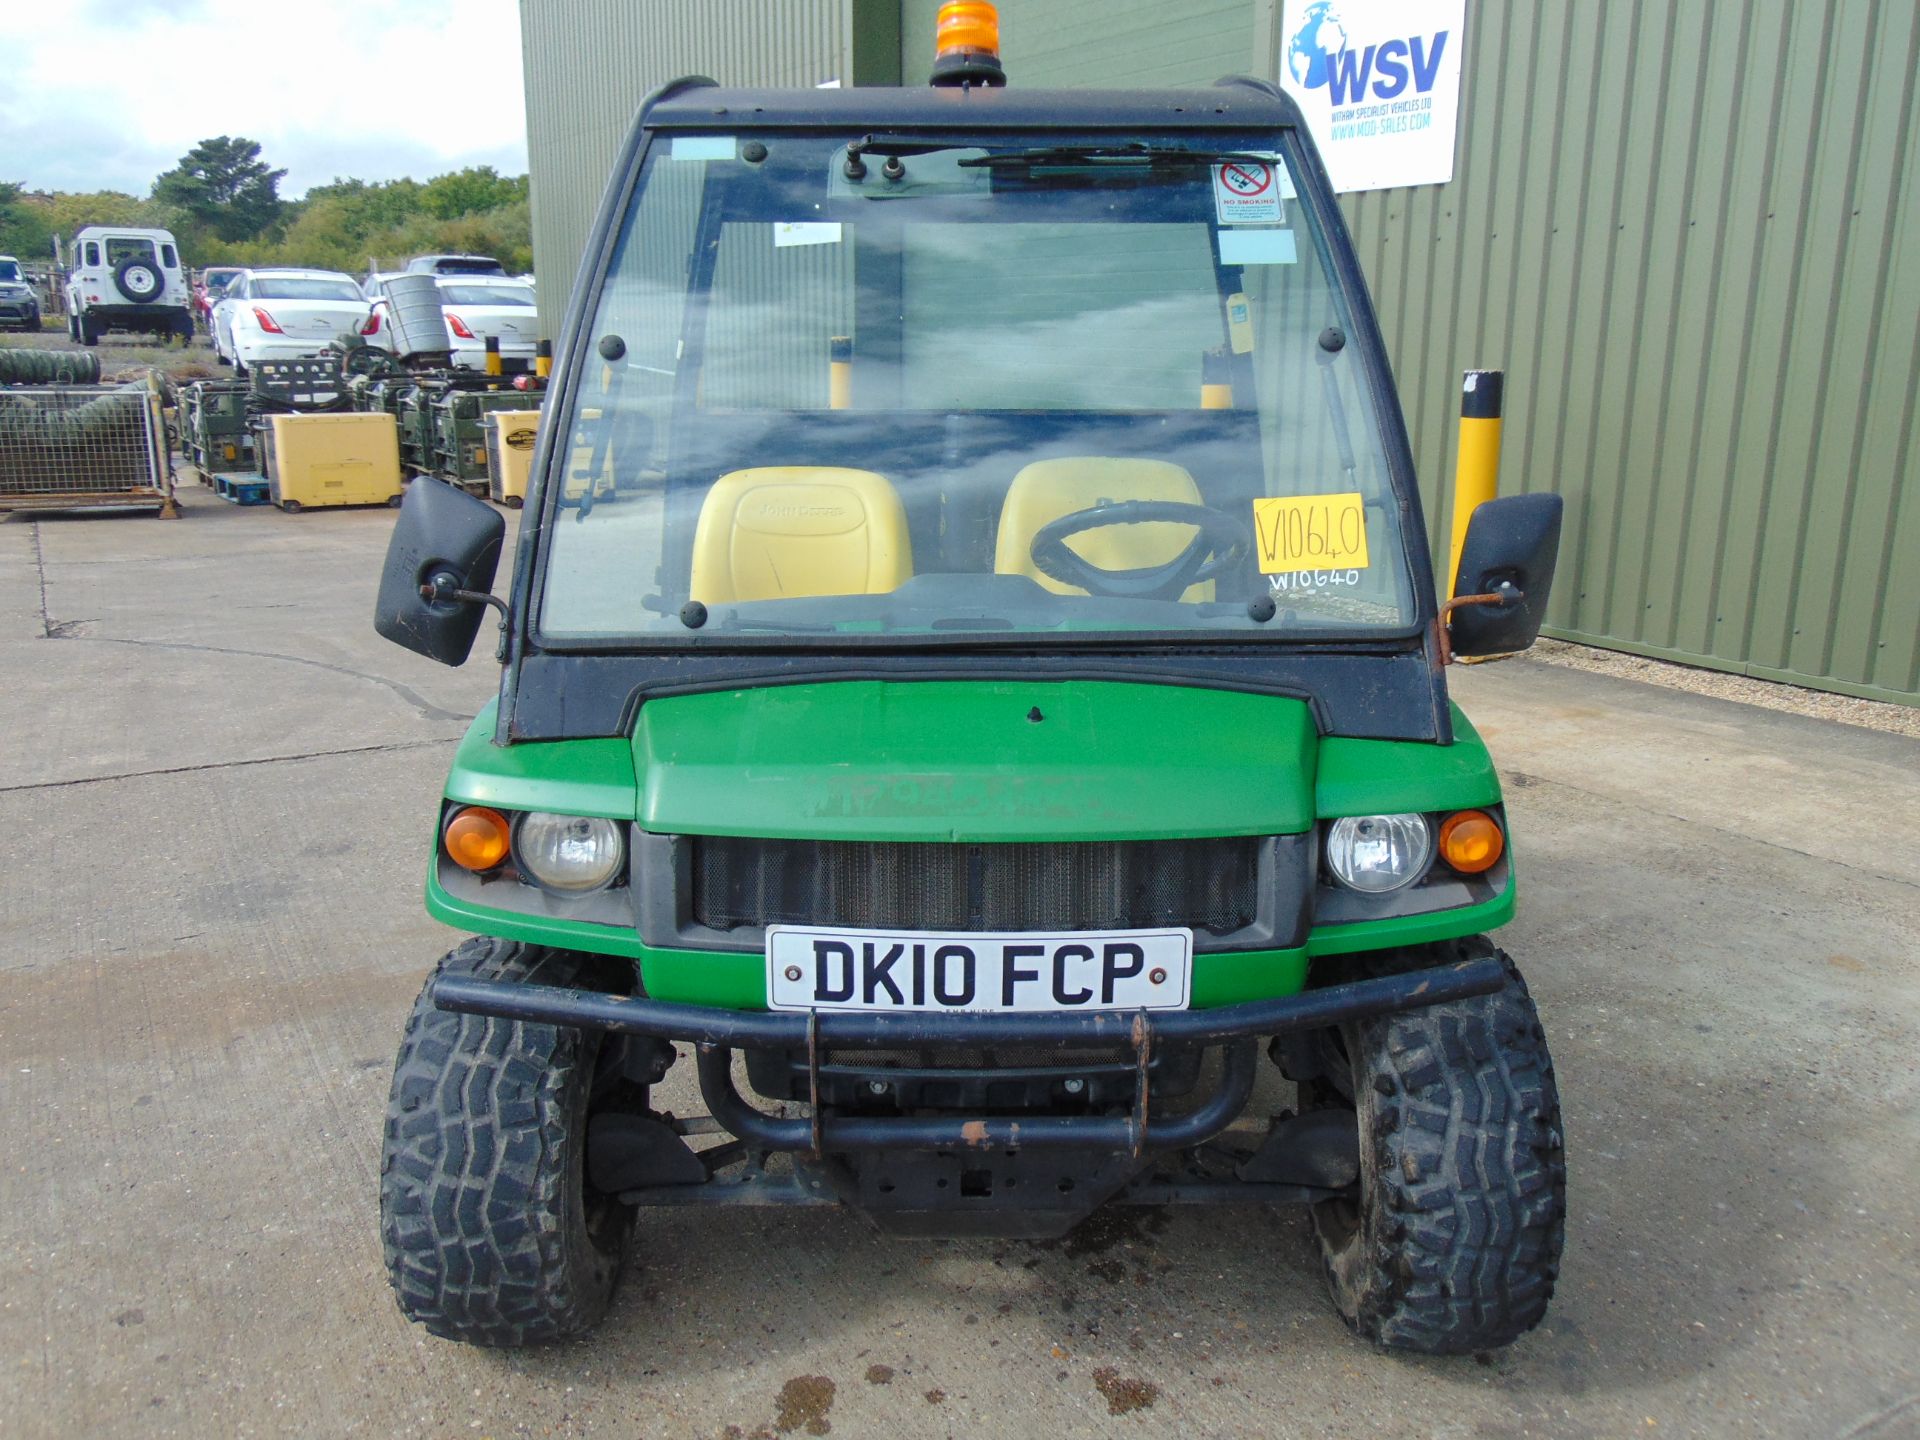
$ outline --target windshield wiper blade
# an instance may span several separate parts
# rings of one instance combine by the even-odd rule
[[[956,164],[966,167],[1020,166],[1053,163],[1141,163],[1194,164],[1239,161],[1275,163],[1275,152],[1198,150],[1131,142],[1111,144],[1085,144],[1029,147],[989,152],[984,155],[960,159]],[[894,134],[870,134],[847,144],[847,157],[856,159],[865,154],[884,156],[914,156],[959,149],[985,150],[984,137],[972,136],[964,139]]]
[[[1135,143],[1124,145],[1071,145],[991,152],[982,156],[962,159],[956,162],[959,167],[1022,167],[1040,165],[1091,165],[1098,166],[1180,164],[1212,164],[1236,161],[1274,163],[1274,154],[1237,151],[1217,151],[1148,146]]]

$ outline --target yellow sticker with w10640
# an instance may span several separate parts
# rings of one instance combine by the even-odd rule
[[[1363,495],[1355,493],[1256,498],[1253,502],[1258,568],[1264,574],[1284,574],[1311,570],[1364,569],[1369,565]]]

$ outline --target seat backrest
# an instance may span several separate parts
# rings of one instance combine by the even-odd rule
[[[1140,458],[1073,457],[1036,461],[1018,472],[1003,503],[996,547],[995,573],[1026,575],[1054,593],[1079,595],[1087,592],[1042,573],[1032,562],[1032,542],[1037,531],[1060,517],[1106,503],[1125,501],[1164,501],[1199,505],[1203,500],[1189,472],[1172,462]],[[1117,525],[1081,532],[1066,543],[1092,565],[1109,570],[1139,569],[1173,560],[1194,539],[1193,527],[1174,523]],[[1211,581],[1188,587],[1182,599],[1194,604],[1213,597]]]
[[[912,575],[911,549],[905,513],[894,487],[878,473],[848,468],[796,466],[746,468],[719,477],[703,501],[696,528],[691,567],[691,597],[706,604],[825,595],[888,593]]]

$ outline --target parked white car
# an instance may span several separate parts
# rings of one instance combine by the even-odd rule
[[[67,281],[68,328],[71,339],[92,346],[110,329],[144,332],[189,343],[194,335],[190,293],[173,234],[163,229],[89,226],[77,231],[72,248],[73,266]]]
[[[356,283],[344,273],[320,270],[252,269],[238,273],[212,306],[211,325],[216,354],[221,363],[232,363],[240,374],[255,362],[317,356],[339,334],[359,331],[368,319],[369,305]]]
[[[486,339],[498,336],[504,371],[531,370],[540,330],[534,288],[510,277],[451,275],[439,277],[438,282],[452,366],[479,370],[484,368]],[[373,310],[362,332],[369,344],[392,349],[387,299],[382,294],[373,301]]]

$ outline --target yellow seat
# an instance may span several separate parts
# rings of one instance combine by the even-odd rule
[[[857,469],[801,466],[749,468],[722,475],[705,498],[696,526],[691,569],[691,598],[710,604],[811,596],[888,593],[913,574],[906,515],[894,487],[879,474]]]
[[[1026,575],[1056,594],[1082,595],[1088,592],[1042,573],[1032,561],[1032,539],[1040,529],[1060,517],[1108,503],[1127,501],[1162,501],[1198,505],[1204,502],[1187,470],[1167,461],[1125,458],[1073,457],[1032,462],[1017,474],[1004,500],[998,533],[995,565],[996,573]],[[1194,538],[1193,527],[1172,522],[1110,526],[1081,532],[1066,542],[1073,551],[1098,568],[1119,571],[1164,564],[1178,556]],[[1213,585],[1210,581],[1188,587],[1181,598],[1189,604],[1213,599]]]

